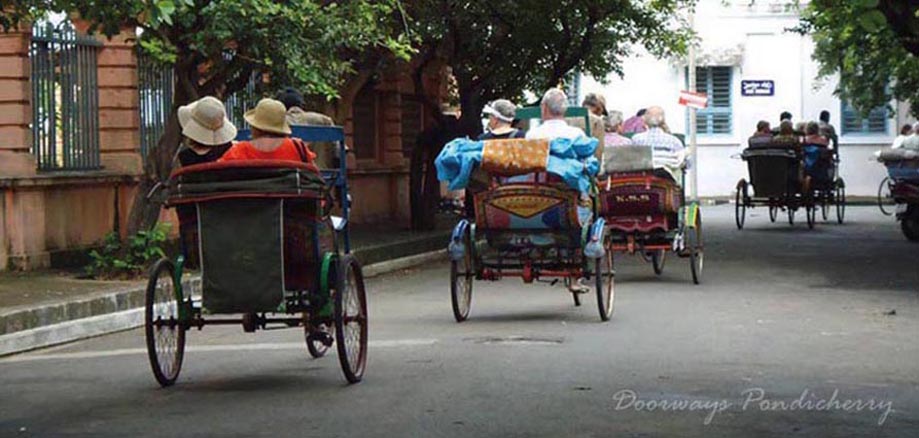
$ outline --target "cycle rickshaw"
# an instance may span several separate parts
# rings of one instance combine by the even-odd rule
[[[176,170],[165,185],[166,207],[193,209],[197,221],[191,240],[197,244],[175,259],[161,258],[151,269],[146,293],[145,314],[145,331],[148,354],[154,376],[161,386],[171,386],[178,377],[183,362],[187,331],[193,328],[201,329],[207,325],[241,325],[246,332],[272,328],[303,327],[307,350],[314,357],[322,357],[335,343],[343,373],[348,382],[355,383],[362,379],[367,359],[367,306],[361,266],[351,253],[348,226],[350,203],[346,176],[344,134],[341,127],[294,127],[294,136],[309,142],[337,142],[339,158],[338,169],[321,171],[311,164],[288,161],[239,161],[193,165]],[[182,281],[187,262],[194,258],[200,270],[201,297],[195,296]],[[338,194],[342,217],[332,217],[333,191]]]
[[[595,292],[601,321],[609,321],[614,309],[614,277],[611,260],[602,247],[603,221],[595,216],[595,199],[587,201],[580,191],[573,188],[558,176],[543,169],[513,170],[490,167],[488,155],[492,147],[518,157],[530,148],[541,151],[545,161],[549,158],[550,142],[546,140],[500,140],[484,144],[481,168],[488,171],[487,188],[474,195],[475,209],[474,218],[460,220],[454,229],[448,249],[451,260],[451,301],[454,318],[460,323],[469,317],[474,281],[497,281],[507,277],[519,277],[526,283],[541,281],[555,285],[560,278],[565,286],[579,285],[583,287],[569,288],[576,306],[581,306],[581,293]],[[584,120],[585,132],[590,132],[586,108],[569,108],[565,118]],[[539,108],[520,108],[516,117],[526,123],[540,118]],[[586,160],[593,157],[594,147],[578,158]],[[590,281],[590,288],[580,284],[581,280]],[[593,185],[593,177],[582,176]]]
[[[604,174],[598,180],[600,215],[605,221],[608,235],[607,246],[611,261],[616,253],[639,254],[652,265],[655,274],[662,275],[667,253],[672,251],[679,257],[688,259],[693,284],[701,283],[704,258],[701,211],[698,202],[687,202],[685,192],[685,168],[681,169],[677,178],[666,170],[653,168],[653,148],[646,146],[633,145],[608,148],[604,160]]]
[[[735,222],[739,230],[744,228],[747,210],[760,206],[767,206],[770,221],[774,223],[777,219],[779,211],[786,211],[789,224],[793,226],[797,211],[803,207],[808,228],[813,229],[816,222],[817,209],[820,209],[824,220],[828,219],[830,206],[835,206],[837,222],[841,224],[844,220],[846,203],[845,182],[838,174],[839,159],[835,151],[820,147],[806,145],[799,151],[794,148],[781,145],[768,145],[764,147],[749,147],[739,156],[747,163],[750,181],[742,179],[736,184],[735,203]],[[803,175],[808,175],[811,187],[807,191],[801,181]]]
[[[894,211],[897,219],[900,223],[902,232],[909,241],[919,241],[919,154],[913,151],[903,150],[888,150],[882,152],[879,159],[887,167],[890,195],[896,206]]]

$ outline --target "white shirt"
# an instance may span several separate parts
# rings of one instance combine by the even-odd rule
[[[681,141],[676,137],[665,132],[660,127],[653,127],[642,133],[637,134],[632,137],[633,144],[638,145],[649,146],[653,148],[653,160],[655,168],[664,167],[675,169],[680,167],[685,159],[684,147]]]
[[[529,130],[526,135],[526,139],[549,139],[562,138],[575,139],[579,137],[586,136],[582,129],[568,125],[563,119],[552,119],[545,121],[538,126]]]
[[[906,137],[902,142],[900,148],[907,149],[915,150],[919,150],[919,135],[913,134]]]
[[[893,142],[892,147],[894,149],[901,148],[903,143],[910,136],[902,135],[902,134],[897,136]]]

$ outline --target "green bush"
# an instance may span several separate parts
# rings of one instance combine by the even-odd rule
[[[163,248],[166,242],[171,224],[167,223],[157,223],[152,230],[142,231],[122,241],[117,233],[110,233],[104,238],[102,248],[93,250],[89,254],[91,261],[85,268],[87,275],[94,278],[132,278],[140,276],[151,263],[166,255]]]

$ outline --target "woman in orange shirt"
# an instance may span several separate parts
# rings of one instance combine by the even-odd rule
[[[282,103],[276,100],[267,98],[259,101],[255,108],[246,112],[244,118],[251,128],[251,140],[236,143],[221,157],[220,162],[240,160],[280,160],[301,162],[313,164],[316,156],[303,141],[290,138],[291,129],[286,120],[286,108]]]

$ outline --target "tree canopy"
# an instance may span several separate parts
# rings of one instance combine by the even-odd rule
[[[451,68],[457,82],[463,114],[476,119],[485,102],[498,98],[522,99],[524,91],[530,90],[538,93],[550,86],[556,86],[574,71],[584,72],[598,78],[621,72],[622,62],[636,47],[644,47],[654,55],[663,56],[684,53],[692,35],[681,15],[681,11],[696,4],[694,0],[659,0],[644,2],[621,0],[571,0],[552,2],[537,0],[500,0],[478,1],[446,0],[418,0],[409,2],[407,6],[415,35],[420,41],[420,57],[428,58],[442,57]]]
[[[909,102],[912,115],[919,115],[919,0],[857,0],[841,2],[834,0],[812,0],[803,12],[800,30],[811,34],[815,44],[814,59],[820,63],[822,76],[839,73],[838,95],[863,113],[880,106],[888,106],[892,99]]]

